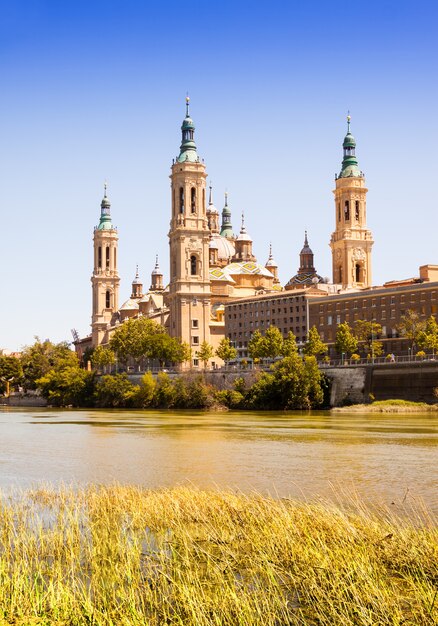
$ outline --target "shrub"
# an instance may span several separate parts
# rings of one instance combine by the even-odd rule
[[[96,402],[99,407],[107,408],[122,408],[134,406],[134,401],[139,390],[138,386],[134,385],[130,382],[125,374],[117,374],[115,375],[108,375],[102,376],[96,385],[95,394]]]

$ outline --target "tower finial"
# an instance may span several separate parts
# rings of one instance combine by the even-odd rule
[[[245,233],[246,232],[245,230],[244,215],[244,211],[242,211],[241,220],[241,233]]]
[[[350,123],[351,119],[350,112],[348,109],[347,116],[347,133],[350,133]]]
[[[269,261],[272,261],[273,260],[272,251],[272,242],[270,242],[269,247]]]
[[[308,243],[307,230],[305,230],[305,238],[304,243],[307,247]]]
[[[186,96],[186,117],[190,117],[189,112],[189,108],[190,98],[187,91]]]
[[[226,189],[225,194],[225,207],[229,206],[228,205],[228,192]]]
[[[107,195],[107,187],[108,185],[106,180],[105,179],[104,186],[104,196],[106,199]]]
[[[210,179],[209,192],[209,205],[211,205],[213,204],[212,189],[212,182]]]
[[[135,278],[137,279],[139,278],[138,265],[137,263],[136,267],[136,271]]]

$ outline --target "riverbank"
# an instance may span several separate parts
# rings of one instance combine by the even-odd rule
[[[16,499],[3,498],[0,519],[2,546],[0,577],[0,624],[66,624],[122,624],[126,626],[176,624],[203,626],[211,625],[272,626],[280,624],[377,624],[414,623],[418,626],[434,623],[437,616],[436,590],[438,541],[436,524],[424,512],[418,511],[410,523],[386,512],[372,513],[356,502],[351,509],[325,504],[298,503],[287,499],[275,500],[257,495],[246,496],[229,492],[203,492],[190,487],[148,492],[134,487],[111,486],[59,491],[40,489],[26,492]]]
[[[374,413],[423,413],[427,412],[436,413],[438,412],[438,404],[429,404],[422,402],[413,402],[405,400],[395,399],[393,400],[376,401],[370,404],[358,404],[349,406],[332,408],[330,413],[359,413],[363,414]]]

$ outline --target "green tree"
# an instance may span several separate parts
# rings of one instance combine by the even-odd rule
[[[151,372],[146,372],[142,377],[141,382],[135,395],[134,401],[134,405],[139,408],[147,408],[152,405],[156,388],[156,381]]]
[[[419,315],[414,309],[408,309],[404,315],[400,317],[400,322],[397,326],[397,329],[400,335],[406,338],[409,342],[412,353],[420,335],[424,331],[426,326],[426,322],[421,320]]]
[[[263,338],[259,330],[256,330],[253,334],[251,338],[248,343],[248,354],[253,360],[263,358],[263,353],[264,349],[263,342]]]
[[[154,352],[158,344],[153,342],[157,335],[164,335],[165,331],[164,327],[146,318],[140,317],[136,319],[129,319],[122,323],[114,332],[109,343],[109,348],[125,363],[131,358],[138,364],[142,358],[154,358]]]
[[[7,390],[20,384],[23,374],[23,372],[20,359],[13,356],[2,355],[0,358],[0,393],[3,393]]]
[[[61,369],[66,366],[79,367],[79,362],[76,353],[71,350],[67,342],[62,342],[55,344],[47,339],[42,342],[37,336],[33,345],[24,347],[21,357],[21,362],[23,370],[23,383],[26,388],[34,390],[37,386],[36,381],[49,372],[52,368]]]
[[[236,348],[232,346],[229,338],[224,337],[219,344],[218,348],[216,349],[215,354],[227,364],[230,360],[234,360],[237,356],[237,352]]]
[[[383,344],[377,339],[381,336],[382,329],[381,325],[374,321],[360,320],[356,320],[354,326],[354,333],[365,355],[370,355],[374,357],[380,356],[383,352]]]
[[[351,328],[347,322],[343,322],[337,326],[335,345],[336,352],[340,355],[345,354],[349,356],[357,351],[358,342],[357,339],[354,335]]]
[[[63,367],[50,369],[46,374],[36,381],[37,387],[41,390],[41,394],[46,398],[49,404],[57,406],[93,406],[93,394],[94,374],[80,368],[78,362],[75,366],[65,365]]]
[[[207,364],[210,359],[214,356],[214,351],[213,346],[207,342],[203,341],[200,346],[200,348],[198,352],[198,358],[202,361],[204,365],[204,369],[206,369]]]
[[[313,356],[317,357],[325,354],[328,350],[327,344],[324,344],[320,337],[319,333],[315,325],[309,329],[307,341],[304,347],[304,353],[308,356]]]
[[[121,374],[102,376],[97,383],[95,389],[95,396],[97,407],[122,408],[132,406],[140,388],[131,383],[125,373]]]
[[[417,338],[417,343],[420,348],[424,350],[431,350],[434,355],[437,350],[438,352],[438,324],[434,316],[432,314],[426,321],[424,329],[419,332]]]
[[[262,346],[263,358],[275,359],[276,357],[280,356],[282,351],[283,345],[283,337],[281,331],[275,326],[271,325],[266,331],[262,339]]]
[[[115,355],[113,351],[108,347],[101,346],[97,346],[93,351],[91,356],[91,360],[93,367],[98,369],[106,367],[115,363]]]
[[[312,355],[303,359],[296,353],[286,357],[274,364],[271,374],[264,372],[248,392],[246,398],[246,405],[251,408],[271,410],[288,409],[307,409],[318,406],[323,402],[322,377],[317,364],[316,358]]]
[[[296,337],[292,331],[289,331],[287,336],[283,342],[281,351],[281,355],[285,357],[290,356],[298,352],[298,349],[296,341]]]

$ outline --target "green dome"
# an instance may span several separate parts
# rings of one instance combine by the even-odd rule
[[[356,143],[355,139],[351,133],[349,132],[348,132],[344,139],[343,143],[343,147],[356,147]]]
[[[183,121],[182,125],[181,130],[188,129],[192,129],[194,130],[195,128],[193,120],[189,117],[186,117]]]

